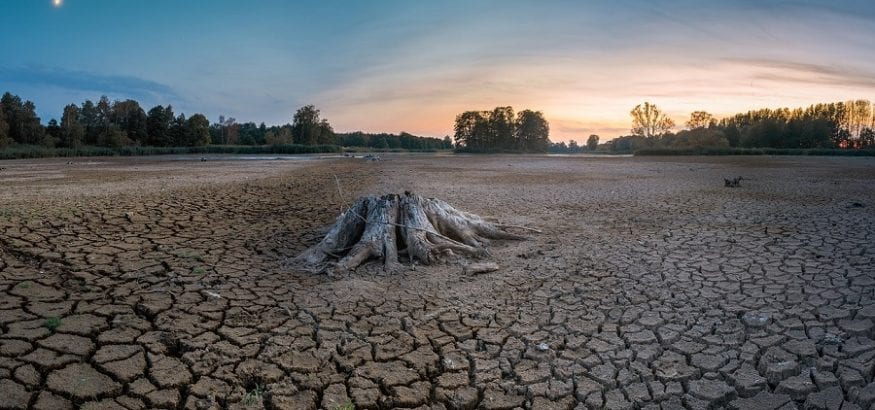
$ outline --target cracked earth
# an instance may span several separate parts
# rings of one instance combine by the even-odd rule
[[[0,408],[66,409],[218,408],[323,409],[674,409],[875,409],[875,161],[867,158],[604,158],[440,156],[391,156],[379,163],[342,159],[286,161],[136,159],[6,161],[0,185]],[[444,199],[460,209],[545,231],[525,242],[497,241],[490,248],[500,271],[471,276],[455,265],[420,266],[389,276],[372,265],[334,278],[299,272],[287,261],[314,243],[341,208],[359,195],[408,191]],[[744,176],[741,188],[723,188],[723,178]]]

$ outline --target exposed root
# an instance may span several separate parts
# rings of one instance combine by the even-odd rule
[[[486,248],[490,240],[500,239],[521,240],[527,238],[507,231],[512,228],[540,232],[531,228],[493,223],[479,216],[459,210],[441,200],[422,197],[405,191],[404,195],[369,196],[361,198],[349,209],[339,216],[322,241],[305,251],[295,259],[296,263],[311,271],[324,271],[334,268],[341,270],[352,270],[369,260],[374,259],[381,261],[385,270],[391,271],[400,267],[399,253],[406,254],[406,259],[426,265],[434,264],[454,255],[471,258],[480,258],[488,255]]]

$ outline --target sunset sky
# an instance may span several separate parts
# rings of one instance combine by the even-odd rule
[[[2,0],[0,10],[0,92],[9,91],[35,102],[43,121],[59,117],[64,105],[106,95],[113,99],[136,98],[146,110],[157,104],[170,104],[186,114],[201,112],[214,121],[221,114],[242,120],[282,125],[302,105],[315,103],[337,131],[402,131],[431,136],[452,134],[454,115],[466,110],[490,109],[503,104],[543,111],[551,126],[551,140],[585,140],[590,133],[600,134],[604,140],[630,132],[629,110],[642,101],[654,102],[681,124],[694,109],[722,115],[764,107],[799,106],[857,98],[875,98],[875,0],[733,1],[512,1],[329,1],[323,2],[186,0],[61,0]]]

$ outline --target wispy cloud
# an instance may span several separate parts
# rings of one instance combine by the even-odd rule
[[[776,81],[848,86],[868,88],[875,88],[875,71],[846,66],[817,64],[783,60],[758,58],[733,58],[725,61],[745,66],[762,69],[756,74],[757,78]]]
[[[91,72],[70,70],[54,67],[32,66],[14,67],[0,66],[0,83],[11,83],[32,86],[52,87],[81,92],[92,92],[97,94],[120,95],[132,98],[155,100],[181,100],[180,96],[173,88],[160,83],[132,76],[116,75],[105,75]]]

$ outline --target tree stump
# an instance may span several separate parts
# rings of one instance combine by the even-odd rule
[[[394,271],[402,266],[400,255],[412,263],[431,265],[455,256],[478,259],[488,255],[487,247],[491,240],[523,240],[527,237],[509,231],[515,229],[539,232],[534,229],[491,222],[477,215],[462,211],[439,199],[425,198],[405,191],[403,195],[366,196],[359,199],[348,209],[340,215],[322,240],[295,258],[294,262],[310,271],[323,272],[330,270],[353,270],[369,260],[375,259],[381,262],[385,270]]]

